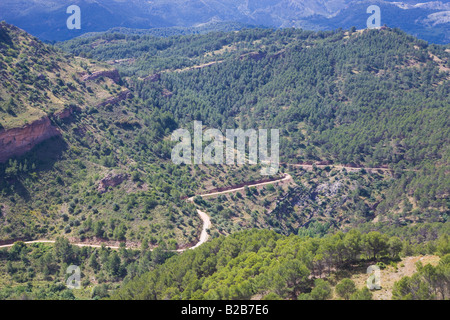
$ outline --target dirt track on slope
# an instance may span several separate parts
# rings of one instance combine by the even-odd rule
[[[283,178],[275,180],[263,180],[262,182],[243,184],[238,185],[240,186],[228,187],[223,190],[197,195],[186,200],[189,202],[193,202],[195,196],[207,197],[220,195],[230,193],[241,191],[245,189],[245,187],[257,187],[292,180],[292,176],[285,173]],[[307,170],[311,170],[315,167],[322,168],[329,167],[339,169],[345,169],[349,171],[359,171],[363,169],[367,171],[377,171],[391,172],[394,170],[387,168],[382,168],[356,167],[348,165],[322,164],[324,163],[312,164],[307,163],[301,164],[297,164],[281,163],[281,164],[294,167],[299,167]],[[211,226],[211,220],[207,213],[197,209],[198,214],[203,223],[202,231],[200,235],[199,242],[188,248],[173,250],[177,252],[183,252],[187,250],[196,248],[208,241],[209,235],[207,231]],[[89,247],[100,248],[102,244],[95,244],[84,242],[73,242],[70,244],[81,247]],[[55,240],[36,240],[32,241],[24,241],[25,244],[40,243],[55,243]],[[10,241],[12,243],[0,245],[0,249],[13,246],[15,241]],[[137,245],[126,245],[125,248],[130,249],[137,249]],[[119,249],[119,246],[109,245],[105,245],[105,247],[113,249]]]
[[[198,214],[203,223],[203,225],[199,240],[194,246],[187,248],[174,250],[177,252],[183,252],[190,249],[194,249],[198,247],[209,240],[209,235],[207,231],[211,226],[211,222],[210,218],[207,213],[197,209]],[[283,178],[276,180],[257,183],[252,184],[250,183],[243,186],[241,185],[237,187],[231,187],[230,189],[218,192],[208,193],[197,195],[202,197],[206,197],[230,193],[239,191],[244,190],[245,186],[250,187],[255,187],[281,182],[291,180],[292,178],[289,174],[285,174]],[[70,244],[80,247],[89,247],[100,248],[103,246],[98,244],[80,243],[74,242]],[[55,243],[55,240],[46,240],[22,241],[26,244],[41,243]],[[12,243],[8,244],[0,245],[0,249],[3,248],[12,247],[14,244],[13,240]],[[119,249],[119,246],[105,245],[106,248]],[[125,246],[125,248],[130,249],[136,249],[136,246]],[[188,202],[193,202],[194,197],[192,197],[187,199]]]

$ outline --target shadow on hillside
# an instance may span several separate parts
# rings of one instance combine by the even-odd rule
[[[7,32],[0,25],[0,44],[5,44],[9,46],[13,46],[13,43],[11,38]]]
[[[26,155],[24,157],[36,165],[36,172],[50,170],[54,168],[54,164],[59,160],[60,160],[63,154],[68,148],[67,144],[61,136],[56,136],[45,141],[41,143],[36,146]]]
[[[22,178],[27,178],[34,173],[49,171],[53,169],[57,161],[61,159],[64,152],[68,147],[67,143],[60,137],[53,137],[37,145],[25,155],[11,159],[22,165],[26,163],[28,170],[25,172],[19,172],[16,178],[7,179],[7,180],[13,191],[26,201],[28,201],[32,198],[27,188],[23,183],[24,179]],[[34,164],[35,168],[31,169]]]

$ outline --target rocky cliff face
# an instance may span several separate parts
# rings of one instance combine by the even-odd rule
[[[45,140],[60,134],[59,130],[51,124],[49,117],[47,116],[42,118],[24,126],[5,130],[0,128],[0,163],[6,162],[10,157],[22,155],[29,151],[36,145]],[[121,80],[117,70],[112,70],[110,71],[100,71],[84,77],[83,80],[86,81],[93,80],[103,76],[110,78],[117,83]],[[97,105],[97,107],[109,104],[115,104],[128,98],[132,94],[128,89],[121,92],[116,96],[108,98],[103,102]],[[54,114],[54,117],[63,120],[70,118],[75,112],[79,112],[81,109],[77,106],[71,105]]]
[[[101,77],[109,78],[112,79],[117,85],[120,81],[120,76],[117,69],[113,69],[113,70],[100,71],[94,72],[93,73],[88,75],[84,75],[81,79],[83,80],[81,81],[91,81],[97,79]]]
[[[15,128],[7,130],[0,130],[0,162],[5,162],[10,158],[14,156],[19,156],[31,150],[34,146],[43,141],[54,136],[60,135],[60,132],[56,128],[52,126],[48,117],[44,117],[21,128]]]

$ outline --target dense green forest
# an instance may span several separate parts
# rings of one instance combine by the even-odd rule
[[[154,107],[143,108],[142,100],[129,93],[127,99],[115,102],[109,97],[115,97],[128,89],[104,76],[88,81],[83,80],[83,76],[112,69],[105,64],[72,56],[40,42],[35,38],[13,26],[2,23],[0,30],[3,37],[0,43],[1,75],[3,80],[0,86],[0,133],[31,124],[42,117],[48,116],[53,127],[59,130],[62,134],[41,143],[23,156],[13,157],[0,165],[0,240],[26,240],[48,238],[64,235],[80,241],[95,239],[102,241],[134,241],[137,245],[146,238],[150,239],[153,246],[166,242],[173,248],[196,242],[200,221],[193,207],[182,198],[213,187],[219,187],[260,179],[257,167],[232,168],[234,175],[226,174],[231,168],[178,167],[169,160],[173,143],[164,138],[179,126],[170,112],[164,112]],[[100,182],[108,177],[122,177],[123,182],[118,186],[99,191]],[[72,108],[74,112],[67,118],[62,119],[55,114]],[[220,178],[211,185],[212,176]]]
[[[396,267],[402,263],[402,258],[415,255],[434,254],[442,256],[438,266],[427,265],[419,268],[419,272],[411,278],[405,277],[394,286],[393,297],[399,299],[415,298],[420,299],[448,298],[449,278],[448,259],[450,248],[448,224],[434,223],[392,229],[383,234],[376,231],[361,231],[354,229],[344,234],[340,232],[322,237],[296,236],[283,236],[272,231],[254,229],[234,233],[228,237],[220,236],[194,250],[189,250],[181,255],[165,251],[167,247],[163,245],[151,251],[148,242],[144,242],[139,249],[126,249],[123,242],[119,250],[72,246],[66,238],[58,238],[54,245],[40,243],[28,245],[18,242],[8,249],[0,249],[0,270],[2,275],[0,293],[0,299],[98,299],[110,297],[114,299],[246,299],[256,296],[268,299],[371,299],[372,293],[362,288],[345,289],[348,277],[359,272],[364,273],[368,265],[376,264],[383,268],[387,265]],[[68,290],[65,285],[68,276],[66,268],[74,264],[81,267],[81,290]],[[421,283],[419,292],[414,284]]]
[[[127,250],[123,244],[118,251],[103,247],[96,249],[88,247],[79,247],[71,245],[66,238],[59,237],[54,245],[41,244],[26,245],[22,242],[17,242],[9,249],[0,249],[0,268],[2,276],[0,290],[0,299],[48,299],[52,300],[65,299],[98,299],[110,296],[110,292],[119,287],[120,282],[141,275],[146,272],[161,264],[168,258],[175,254],[166,251],[167,247],[163,245],[150,252],[148,243],[135,250]],[[66,272],[68,265],[76,265],[81,267],[81,290],[69,290],[66,286],[66,281],[69,276]]]
[[[44,117],[58,133],[22,155],[12,156],[0,165],[0,239],[3,243],[42,239],[58,240],[54,245],[17,243],[11,248],[0,249],[0,298],[65,299],[131,298],[136,299],[372,299],[372,292],[359,288],[351,277],[371,264],[397,268],[413,255],[439,256],[439,265],[417,266],[417,274],[402,278],[391,291],[394,299],[448,299],[448,284],[449,224],[450,48],[428,44],[397,29],[382,28],[378,30],[313,32],[296,29],[244,29],[240,31],[158,37],[137,32],[95,34],[50,46],[10,25],[0,23],[0,136],[25,129]],[[248,188],[214,197],[195,197],[193,203],[185,200],[208,191],[261,181],[260,166],[176,165],[171,161],[171,133],[180,127],[193,131],[193,120],[202,120],[205,129],[279,129],[281,165],[277,180],[285,173],[293,177],[288,182]],[[197,242],[202,227],[196,209],[204,210],[211,217],[210,242],[181,254],[165,251],[190,247]],[[71,264],[82,266],[84,290],[73,292],[65,289],[66,267]],[[101,249],[73,246],[69,242],[104,243]],[[105,244],[121,246],[118,251],[106,248]],[[314,164],[308,169],[300,165]]]
[[[294,163],[323,161],[359,166],[392,168],[397,182],[390,185],[381,202],[376,207],[374,214],[385,215],[394,207],[403,207],[402,202],[409,203],[405,206],[410,213],[417,207],[435,219],[446,218],[448,213],[448,198],[450,181],[448,176],[450,100],[449,83],[450,52],[443,46],[431,45],[407,35],[398,29],[368,30],[355,32],[339,30],[331,32],[313,32],[294,29],[272,30],[251,29],[233,33],[223,33],[165,38],[132,35],[108,34],[65,42],[61,46],[65,51],[106,61],[128,59],[117,66],[129,85],[146,106],[152,106],[173,115],[180,127],[191,127],[192,120],[201,120],[210,128],[279,128],[281,132],[281,151],[282,161]]]
[[[425,253],[440,254],[442,258],[433,287],[426,287],[433,291],[438,287],[448,288],[442,292],[444,298],[448,298],[449,276],[449,267],[448,263],[449,251],[448,225],[433,225],[433,229],[441,234],[438,238],[425,242],[418,242],[419,238],[400,236],[389,236],[374,232],[362,234],[355,229],[345,234],[339,233],[321,238],[316,238],[293,236],[281,236],[273,231],[255,230],[239,232],[229,236],[217,238],[197,249],[172,258],[154,270],[127,283],[111,297],[116,299],[249,299],[259,294],[264,299],[327,299],[331,298],[330,284],[336,285],[337,296],[348,300],[351,294],[353,299],[363,298],[370,299],[365,290],[339,290],[340,285],[345,287],[345,279],[352,270],[378,262],[380,266],[398,261],[399,255]],[[405,290],[415,291],[415,287],[403,283],[409,280],[402,280],[399,284],[401,293],[395,293],[394,298],[406,295]]]

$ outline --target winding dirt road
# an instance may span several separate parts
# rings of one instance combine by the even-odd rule
[[[198,243],[191,247],[183,249],[178,249],[173,251],[179,252],[183,252],[190,249],[194,249],[198,247],[209,240],[209,235],[207,231],[211,226],[211,222],[210,218],[207,213],[197,209],[197,212],[203,223],[202,229]],[[247,185],[247,187],[255,187],[287,181],[291,180],[293,178],[288,174],[284,174],[284,177],[280,179],[272,181]],[[241,187],[237,188],[231,189],[225,191],[210,193],[203,194],[197,195],[203,197],[207,197],[230,193],[237,192],[245,189],[245,187]],[[71,243],[72,245],[80,247],[88,247],[101,248],[101,245],[84,243]],[[42,243],[55,243],[55,240],[36,240],[32,241],[24,241],[25,244]],[[0,249],[3,248],[11,247],[15,244],[13,242],[12,244],[0,245]],[[118,246],[105,245],[105,247],[113,249],[119,249]],[[188,202],[193,202],[195,196],[187,199]],[[134,247],[125,247],[128,249],[137,249]]]
[[[190,249],[194,249],[208,241],[209,235],[207,231],[211,226],[211,220],[207,213],[197,209],[198,214],[203,223],[202,229],[198,243],[191,247],[183,249],[178,249],[173,251],[179,252],[183,252]],[[351,171],[358,171],[364,169],[369,171],[376,170],[388,172],[392,171],[392,169],[384,168],[362,168],[339,165],[315,165],[316,167],[323,168],[328,166],[340,169],[344,169]],[[271,181],[246,185],[246,187],[256,187],[292,180],[292,176],[286,173],[285,173],[283,178]],[[245,186],[218,192],[208,193],[197,195],[203,198],[236,192],[245,190]],[[100,248],[102,245],[83,243],[73,243],[71,244],[80,247],[89,247]],[[55,243],[55,240],[36,240],[32,241],[24,241],[25,244],[40,243]],[[300,167],[306,169],[312,169],[314,165],[304,164],[285,164],[289,166]],[[8,244],[4,245],[0,245],[0,249],[3,248],[11,247],[15,244]],[[119,246],[105,245],[105,247],[113,249],[119,249]],[[187,199],[188,202],[193,202],[195,196]],[[127,249],[136,249],[136,247],[126,246]]]
[[[203,225],[199,240],[199,242],[195,245],[189,248],[175,250],[178,252],[183,252],[190,249],[194,249],[198,247],[204,243],[209,239],[209,235],[207,231],[211,226],[211,224],[210,217],[204,212],[198,209],[197,208],[197,212],[203,222]]]

